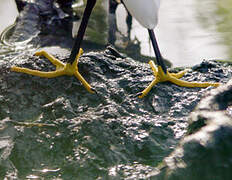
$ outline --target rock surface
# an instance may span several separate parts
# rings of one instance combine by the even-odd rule
[[[209,92],[205,96],[197,106],[194,112],[192,112],[189,118],[189,125],[187,129],[187,134],[180,142],[177,148],[169,156],[164,159],[161,171],[158,175],[154,175],[152,179],[156,179],[185,180],[183,179],[194,180],[200,179],[209,180],[213,179],[215,180],[219,180],[223,179],[228,180],[232,179],[232,112],[232,80],[227,84]]]
[[[13,177],[22,179],[35,177],[49,179],[55,178],[68,179],[126,179],[145,178],[153,174],[156,166],[177,146],[180,139],[188,130],[188,117],[205,93],[214,88],[184,88],[168,83],[159,84],[143,99],[139,99],[133,96],[144,89],[153,78],[151,71],[148,64],[140,63],[129,58],[125,58],[111,48],[107,48],[104,52],[91,52],[83,55],[80,60],[79,67],[80,72],[93,87],[97,90],[98,94],[89,94],[75,77],[60,77],[52,79],[46,79],[8,71],[10,66],[15,65],[46,71],[54,68],[46,59],[33,56],[31,52],[17,53],[10,53],[0,56],[0,101],[1,105],[0,112],[1,126],[0,177]],[[205,61],[199,65],[192,68],[182,79],[190,81],[218,81],[225,83],[232,77],[231,65],[214,61]],[[65,60],[68,56],[64,54],[57,54],[57,58]],[[42,127],[27,123],[44,123]],[[49,50],[54,52],[54,47]]]

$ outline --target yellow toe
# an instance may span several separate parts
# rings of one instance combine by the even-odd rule
[[[153,72],[153,74],[155,78],[148,86],[148,87],[144,89],[141,93],[140,92],[138,98],[142,98],[147,95],[152,88],[154,86],[158,83],[160,82],[164,82],[168,81],[179,86],[186,87],[191,87],[189,88],[198,87],[202,87],[202,88],[210,86],[218,87],[220,84],[221,83],[203,82],[189,82],[182,80],[179,79],[184,76],[184,75],[188,70],[181,71],[177,73],[169,73],[167,70],[167,73],[164,73],[164,72],[161,67],[161,66],[156,67],[153,61],[150,61],[149,63]]]
[[[43,56],[47,58],[50,62],[56,66],[56,70],[54,71],[47,72],[29,69],[30,68],[24,68],[15,66],[11,67],[11,71],[29,74],[32,75],[47,78],[52,78],[64,75],[73,76],[73,75],[77,77],[81,82],[88,92],[92,93],[96,92],[94,90],[81,75],[78,71],[78,66],[77,68],[79,57],[83,54],[83,50],[81,48],[73,64],[72,64],[69,63],[65,64],[54,57],[45,51],[39,51],[34,54],[37,56]]]
[[[45,51],[41,50],[43,51],[38,51],[33,54],[36,56],[41,56],[45,53],[43,52],[47,52]]]
[[[182,71],[181,71],[177,73],[170,73],[170,75],[174,77],[179,79],[180,78],[181,78],[185,75],[188,70],[184,70]]]

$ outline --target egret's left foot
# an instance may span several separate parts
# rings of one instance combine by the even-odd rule
[[[15,66],[11,67],[11,71],[24,73],[29,74],[36,76],[48,78],[52,78],[64,75],[73,76],[73,75],[77,77],[88,91],[91,93],[94,93],[95,91],[87,82],[78,71],[78,63],[79,57],[83,54],[83,50],[81,48],[75,60],[72,64],[69,63],[65,64],[46,52],[47,51],[42,51],[44,50],[35,53],[36,56],[43,56],[47,58],[50,62],[56,66],[56,70],[55,71],[47,72],[39,71],[26,68],[17,67]]]
[[[153,61],[149,61],[149,63],[153,72],[153,74],[155,77],[155,78],[149,85],[149,86],[140,93],[139,93],[138,97],[141,98],[142,98],[147,95],[150,90],[151,90],[153,86],[160,82],[163,82],[168,81],[173,83],[179,86],[186,87],[205,87],[212,86],[217,87],[221,84],[220,83],[202,82],[189,82],[181,80],[179,79],[188,71],[186,70],[182,71],[178,73],[169,73],[167,70],[167,73],[164,73],[164,72],[161,67],[161,66],[156,67]]]

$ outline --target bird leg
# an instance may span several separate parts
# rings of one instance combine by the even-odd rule
[[[44,51],[43,50],[35,53],[36,56],[43,56],[47,58],[52,64],[56,66],[56,70],[54,71],[47,72],[29,69],[30,68],[24,68],[15,66],[11,67],[11,71],[29,74],[32,75],[47,78],[52,78],[65,75],[72,76],[74,75],[83,85],[87,90],[88,92],[92,93],[96,92],[94,90],[81,75],[78,70],[78,66],[79,57],[83,54],[83,50],[81,49],[80,48],[79,52],[76,57],[75,61],[71,64],[69,63],[65,64],[51,55]]]
[[[189,82],[182,80],[180,80],[181,76],[182,78],[187,71],[187,70],[182,71],[177,73],[169,73],[168,70],[165,74],[161,66],[156,67],[153,61],[149,61],[149,63],[155,77],[155,78],[148,86],[148,87],[143,90],[138,96],[140,98],[142,98],[148,94],[148,93],[152,88],[154,86],[158,83],[168,81],[173,83],[179,86],[186,87],[205,87],[212,86],[217,87],[221,84],[220,83],[202,82]]]

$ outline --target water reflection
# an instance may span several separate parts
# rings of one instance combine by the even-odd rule
[[[98,0],[95,7],[88,24],[88,27],[86,31],[86,35],[85,40],[87,40],[95,43],[99,45],[100,46],[107,43],[107,28],[108,30],[107,22],[107,11],[108,11],[106,2],[102,0]],[[84,0],[84,4],[83,1],[83,0],[79,0],[73,7],[74,7],[74,12],[75,12],[77,16],[82,17],[86,3],[86,0]],[[76,35],[80,22],[81,21],[76,21],[78,22],[74,22],[73,33],[73,35]]]

